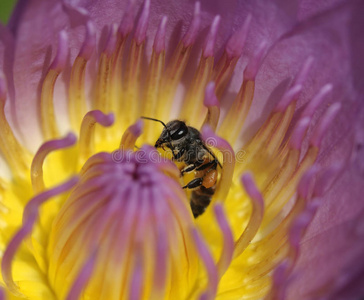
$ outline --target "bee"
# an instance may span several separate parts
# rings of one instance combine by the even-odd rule
[[[146,117],[141,118],[154,121],[161,123],[164,127],[163,131],[155,143],[155,147],[165,150],[165,146],[170,149],[173,156],[173,160],[180,162],[184,162],[185,166],[181,171],[181,176],[187,173],[194,171],[196,177],[181,188],[186,189],[192,189],[190,200],[190,204],[192,212],[195,218],[202,214],[210,203],[216,188],[216,184],[218,175],[217,167],[223,168],[220,163],[211,150],[205,144],[202,140],[200,133],[196,128],[186,125],[186,123],[180,120],[175,120],[171,121],[166,124],[160,120]]]

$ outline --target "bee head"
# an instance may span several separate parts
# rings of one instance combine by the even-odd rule
[[[175,142],[176,142],[184,138],[185,138],[188,133],[188,128],[185,122],[178,120],[174,120],[168,123],[167,123],[160,136],[156,142],[155,147],[159,148],[157,147],[169,146]]]
[[[173,149],[173,144],[184,138],[188,135],[188,128],[184,121],[177,120],[173,120],[166,124],[161,121],[157,119],[146,117],[142,117],[140,118],[154,121],[159,122],[164,126],[164,128],[160,136],[156,142],[155,145],[156,149],[160,147],[164,149],[164,145],[171,149]]]

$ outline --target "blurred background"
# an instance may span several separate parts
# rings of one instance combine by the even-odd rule
[[[10,17],[12,11],[17,1],[18,0],[0,0],[0,20],[1,24],[6,25]]]

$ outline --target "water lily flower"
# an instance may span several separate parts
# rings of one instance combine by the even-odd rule
[[[363,174],[364,111],[363,106],[363,3],[359,1],[331,4],[324,1],[206,1],[196,2],[155,0],[135,1],[20,0],[8,25],[0,30],[0,152],[1,156],[0,195],[1,299],[286,299],[356,299],[362,294],[364,233]],[[176,134],[187,135],[184,127],[167,132],[167,149],[153,147],[167,123],[176,118],[199,130],[200,136],[183,144]],[[182,163],[172,159],[195,142],[204,155],[203,161],[187,159]],[[200,193],[198,202],[189,203],[193,192]],[[199,209],[201,214],[195,218],[190,207]],[[194,179],[194,189],[182,188]],[[182,175],[187,162],[191,171]]]

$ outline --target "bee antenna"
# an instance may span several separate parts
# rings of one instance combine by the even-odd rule
[[[153,118],[141,116],[142,119],[145,119],[161,123],[164,127],[168,130],[166,125],[163,121]]]
[[[169,144],[171,148],[171,149],[175,149],[174,148],[171,142],[172,138],[170,132],[167,127],[165,123],[163,121],[153,118],[141,116],[142,120],[143,119],[149,120],[161,123],[165,128],[167,132],[170,139]]]

